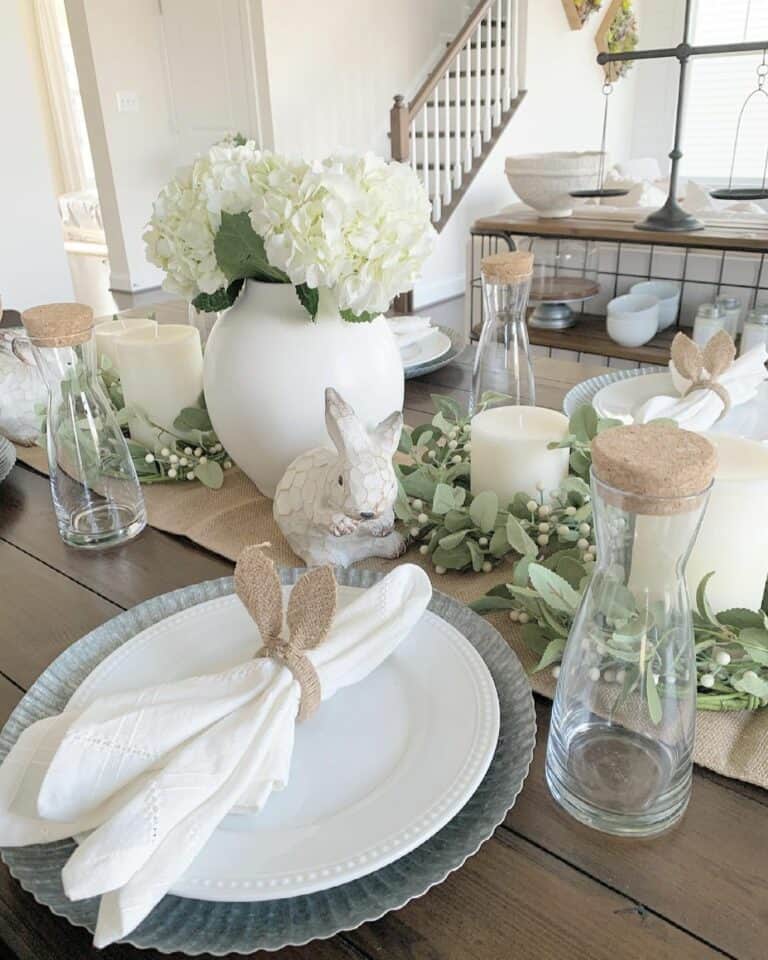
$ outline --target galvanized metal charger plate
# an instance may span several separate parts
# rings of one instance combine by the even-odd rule
[[[658,367],[642,367],[633,369],[618,369],[605,374],[594,377],[577,384],[566,393],[563,402],[563,413],[570,418],[580,406],[591,405],[594,398],[600,390],[612,383],[623,380],[630,379],[647,374],[660,372]]]
[[[16,454],[14,445],[4,437],[0,437],[0,483],[7,477],[14,465],[16,460]]]
[[[459,814],[421,847],[390,865],[357,880],[320,892],[286,899],[248,903],[213,902],[166,896],[150,915],[124,942],[166,953],[223,955],[277,949],[328,937],[376,919],[422,895],[462,865],[490,837],[518,796],[529,768],[535,740],[535,715],[530,686],[521,664],[497,630],[455,599],[435,592],[429,608],[457,628],[483,657],[497,688],[500,710],[500,736],[494,758],[480,786]],[[101,660],[143,629],[181,610],[233,592],[233,578],[224,578],[188,587],[154,598],[112,619],[71,646],[52,663],[25,695],[0,733],[0,760],[4,758],[23,730],[36,720],[61,712],[77,688]],[[75,847],[72,839],[49,844],[2,849],[2,858],[20,884],[40,902],[75,925],[94,931],[98,905],[97,898],[72,903],[63,895],[60,871]],[[368,587],[382,576],[371,571],[351,570],[337,573],[340,584]],[[282,583],[294,584],[304,569],[281,570]]]
[[[418,365],[410,366],[404,369],[404,378],[407,380],[426,375],[441,369],[454,361],[467,346],[467,339],[449,326],[437,325],[439,330],[443,332],[451,341],[451,348],[440,356],[428,362]]]

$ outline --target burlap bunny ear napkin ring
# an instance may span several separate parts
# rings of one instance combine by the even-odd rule
[[[328,634],[336,611],[336,583],[331,566],[318,567],[309,571],[296,583],[291,592],[286,617],[288,638],[283,637],[283,609],[281,584],[273,562],[265,556],[257,545],[244,549],[237,562],[234,575],[236,593],[258,626],[264,647],[255,656],[277,659],[291,670],[301,686],[301,699],[297,720],[302,721],[314,713],[321,701],[321,689],[317,672],[305,652],[320,645]]]
[[[733,363],[736,353],[734,341],[726,331],[721,330],[710,339],[702,351],[686,334],[678,333],[674,338],[671,348],[671,358],[679,374],[692,382],[684,394],[687,396],[697,390],[705,389],[715,392],[724,405],[718,420],[722,419],[728,412],[731,406],[731,399],[727,389],[717,380]]]

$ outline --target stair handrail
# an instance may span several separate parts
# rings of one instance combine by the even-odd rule
[[[432,94],[457,54],[465,45],[495,0],[480,0],[459,32],[446,49],[437,64],[429,74],[412,100],[407,104],[403,95],[396,95],[390,114],[391,144],[392,159],[402,161],[408,160],[410,152],[409,135],[410,123]]]

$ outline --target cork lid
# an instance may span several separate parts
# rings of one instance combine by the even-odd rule
[[[514,283],[526,279],[532,275],[534,258],[533,253],[522,251],[510,251],[487,256],[481,260],[481,272],[484,279],[489,282],[501,284]]]
[[[638,501],[631,508],[643,513],[666,514],[685,512],[693,507],[690,503],[686,504],[684,498],[694,497],[707,489],[712,481],[717,465],[716,451],[712,443],[702,436],[673,426],[652,424],[617,427],[602,431],[592,442],[593,469],[598,480],[625,493],[634,495]]]
[[[35,345],[42,347],[72,346],[85,342],[90,338],[93,325],[93,311],[89,306],[77,303],[52,303],[29,308],[22,313],[22,321],[29,337]]]

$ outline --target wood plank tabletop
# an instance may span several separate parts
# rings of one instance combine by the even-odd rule
[[[559,218],[539,218],[534,211],[521,205],[498,214],[479,218],[472,224],[472,231],[479,233],[503,233],[515,235],[602,240],[643,245],[654,245],[751,252],[762,254],[768,253],[768,227],[764,224],[729,224],[725,222],[693,232],[672,232],[637,230],[632,222],[609,218],[574,216]]]
[[[649,842],[614,839],[584,828],[563,814],[551,800],[542,773],[550,709],[547,700],[537,702],[538,741],[532,769],[517,803],[489,841],[445,882],[398,911],[329,940],[258,956],[266,960],[655,960],[703,960],[720,957],[763,960],[768,953],[768,793],[697,769],[691,806],[682,823],[667,835]],[[230,573],[232,564],[184,540],[148,528],[136,541],[104,554],[86,554],[64,547],[56,532],[46,478],[19,464],[0,488],[0,712],[4,719],[37,676],[69,643],[122,610],[161,592]],[[118,945],[96,952],[87,933],[52,915],[0,868],[0,957],[12,960],[80,960],[102,956],[108,960],[160,960],[165,955]],[[406,386],[406,420],[415,425],[432,417],[431,393],[449,394],[465,402],[470,380],[469,351],[455,364]],[[574,383],[603,370],[563,361],[536,361],[538,403],[559,409],[565,391]]]

